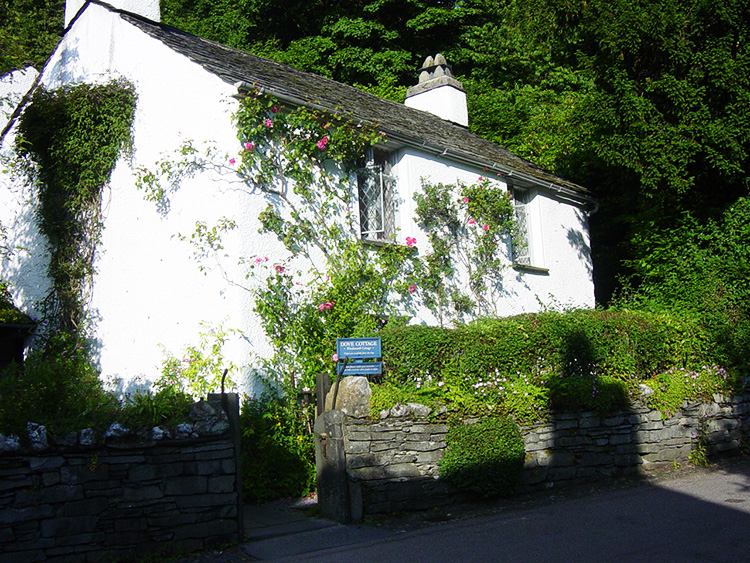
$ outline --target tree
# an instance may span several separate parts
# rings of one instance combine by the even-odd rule
[[[64,0],[0,0],[0,75],[10,71],[30,65],[40,69],[46,61],[62,35],[64,4]]]
[[[620,262],[634,258],[635,242],[650,232],[673,228],[686,211],[702,222],[718,216],[740,196],[747,194],[750,169],[748,125],[750,121],[750,49],[746,40],[750,14],[742,0],[673,2],[672,1],[596,2],[578,5],[556,2],[557,17],[581,66],[588,69],[595,85],[582,102],[575,120],[591,131],[584,151],[590,154],[589,162],[600,163],[584,172],[596,174],[604,170],[606,182],[583,176],[576,178],[596,189],[609,204],[595,225],[594,236],[609,236],[607,221],[614,219],[627,226],[628,237],[621,240]],[[649,252],[640,244],[640,252]]]
[[[462,2],[435,0],[381,0],[327,3],[303,1],[268,2],[264,0],[225,0],[219,3],[198,1],[168,0],[162,4],[164,21],[193,33],[347,83],[352,84],[399,101],[403,100],[406,87],[414,81],[417,68],[427,55],[442,52],[450,56],[457,50],[461,34],[473,20],[484,17],[482,7],[487,2]]]

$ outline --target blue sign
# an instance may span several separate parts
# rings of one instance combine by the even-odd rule
[[[339,376],[358,375],[378,375],[382,374],[382,362],[363,362],[358,361],[345,364],[341,363],[338,365]]]
[[[381,357],[381,340],[378,336],[373,338],[337,338],[337,353],[340,360],[347,358],[354,359],[373,359]]]

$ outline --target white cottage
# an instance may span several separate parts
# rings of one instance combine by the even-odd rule
[[[104,229],[96,263],[96,272],[89,310],[93,317],[102,374],[128,380],[157,378],[165,349],[176,354],[195,342],[201,327],[220,325],[233,330],[223,352],[228,361],[246,367],[243,387],[247,390],[252,354],[267,355],[270,351],[253,310],[251,294],[232,280],[243,280],[244,269],[231,256],[282,256],[285,248],[271,235],[258,235],[258,212],[266,205],[260,197],[218,185],[215,177],[197,175],[173,195],[169,214],[159,214],[136,187],[134,169],[150,166],[185,140],[210,141],[228,153],[239,149],[231,117],[237,106],[237,91],[252,85],[291,105],[305,105],[341,111],[363,122],[374,123],[388,135],[373,164],[390,169],[395,193],[379,194],[396,202],[392,216],[379,218],[375,227],[366,227],[368,210],[362,209],[362,237],[378,239],[398,232],[398,240],[426,238],[414,222],[414,193],[424,179],[436,183],[473,183],[481,174],[490,175],[514,194],[526,241],[524,251],[508,257],[503,298],[495,305],[502,316],[537,311],[544,306],[593,307],[594,293],[587,218],[595,203],[584,188],[556,176],[469,132],[465,93],[442,56],[427,59],[416,86],[410,89],[404,106],[342,84],[200,38],[159,23],[158,0],[121,0],[112,3],[67,1],[65,34],[35,84],[52,90],[67,84],[105,82],[122,77],[134,84],[138,94],[132,160],[118,162],[103,202]],[[10,261],[3,262],[1,277],[8,282],[18,307],[32,315],[50,288],[45,276],[46,255],[33,221],[33,204],[17,181],[5,176],[0,221],[8,230],[8,244],[18,248]],[[192,233],[198,220],[211,224],[226,216],[239,224],[224,240],[226,260],[200,272],[189,246],[174,235]],[[12,147],[14,132],[12,120],[3,129],[3,151]],[[414,318],[414,322],[435,322],[427,312]]]

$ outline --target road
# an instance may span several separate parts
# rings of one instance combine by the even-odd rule
[[[658,482],[602,492],[576,498],[566,498],[528,508],[445,523],[389,536],[383,539],[274,560],[335,563],[352,562],[468,563],[475,562],[698,562],[727,563],[750,562],[750,460],[723,465],[711,471],[699,471]]]

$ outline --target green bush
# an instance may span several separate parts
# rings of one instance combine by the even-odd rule
[[[633,261],[635,291],[625,292],[619,298],[619,302],[648,311],[668,311],[692,322],[703,333],[704,347],[709,354],[708,362],[739,368],[747,375],[750,370],[750,285],[750,197],[739,198],[717,221],[702,221],[686,213],[675,227],[668,229],[647,229],[636,242],[636,250],[641,259]]]
[[[173,426],[186,421],[190,406],[194,403],[192,396],[170,387],[166,387],[154,392],[141,392],[126,396],[123,400],[117,419],[128,428],[134,429],[139,428],[149,429],[160,425]]]
[[[448,432],[446,452],[440,463],[440,477],[459,489],[478,493],[483,496],[488,497],[511,494],[520,484],[525,455],[524,443],[519,430],[514,421],[507,417],[488,417],[475,424],[452,426]]]
[[[530,423],[544,418],[550,409],[571,411],[592,410],[602,414],[626,407],[639,382],[674,369],[705,364],[710,356],[704,352],[706,334],[698,324],[661,313],[626,310],[576,310],[564,313],[548,312],[498,319],[486,319],[451,329],[419,326],[384,328],[380,333],[383,339],[384,371],[380,389],[373,392],[378,409],[387,408],[394,402],[421,402],[429,405],[444,404],[452,411],[461,414],[503,413],[512,415],[519,423]]]
[[[725,394],[730,393],[741,388],[739,381],[724,369],[717,366],[702,366],[701,368],[693,370],[682,368],[676,368],[655,377],[645,382],[654,392],[648,399],[648,404],[653,408],[660,410],[667,416],[674,414],[682,405],[686,399],[696,399],[711,400],[714,393]]]
[[[315,468],[314,443],[310,427],[310,407],[302,407],[288,394],[270,393],[262,397],[247,399],[243,404],[240,419],[243,493],[246,501],[256,503],[294,496],[305,496],[315,488]]]
[[[156,425],[175,425],[186,420],[192,397],[172,387],[127,395],[120,400],[112,393],[104,389],[98,371],[91,361],[85,344],[77,336],[64,332],[57,332],[46,340],[44,344],[30,353],[23,366],[13,366],[0,374],[0,433],[26,436],[26,423],[31,422],[43,425],[52,437],[87,428],[102,432],[114,422],[119,422],[131,430],[149,430]]]
[[[107,393],[103,388],[96,369],[89,360],[84,344],[71,334],[59,333],[48,339],[45,346],[33,352],[27,357],[23,368],[11,368],[0,376],[0,432],[24,435],[27,421],[44,425],[49,433],[53,435],[83,428],[103,429],[112,421],[119,405],[115,397]]]
[[[459,374],[472,383],[493,374],[514,378],[519,374],[538,374],[589,375],[593,372],[622,379],[650,377],[677,365],[705,362],[702,335],[694,325],[665,314],[631,311],[576,310],[564,313],[549,312],[498,319],[487,319],[453,329],[409,326],[392,329],[385,327],[382,331],[386,378],[403,383],[428,372],[434,375]]]

